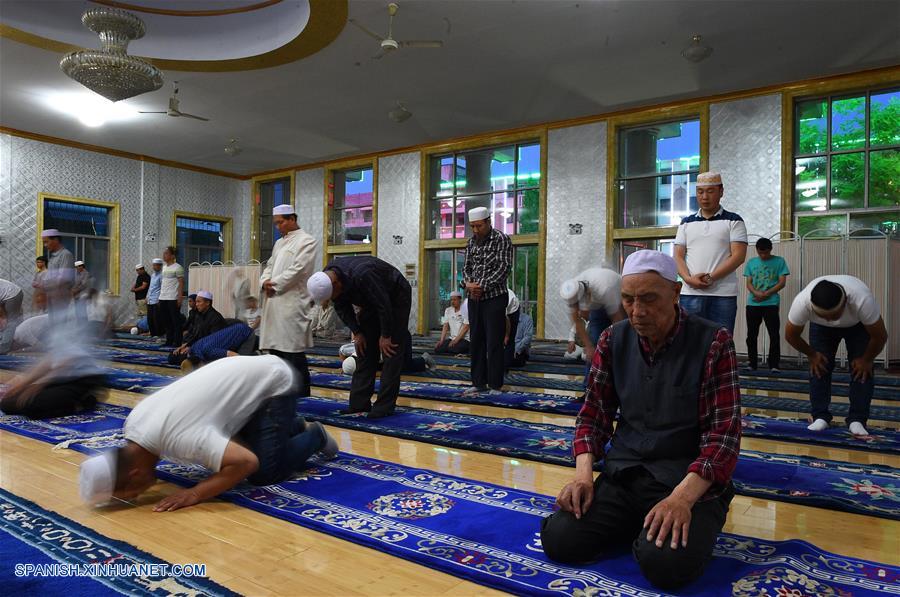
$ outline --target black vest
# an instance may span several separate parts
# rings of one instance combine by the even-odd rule
[[[605,460],[603,473],[613,475],[630,467],[643,466],[661,483],[673,488],[683,480],[690,465],[698,456],[700,440],[699,409],[700,384],[707,355],[718,328],[714,323],[689,315],[669,347],[653,366],[648,365],[641,353],[638,336],[627,319],[612,325],[610,340],[613,384],[620,403],[620,418]]]

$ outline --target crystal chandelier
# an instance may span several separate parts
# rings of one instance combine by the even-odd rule
[[[152,64],[127,54],[127,48],[130,41],[145,36],[145,27],[143,21],[132,13],[112,8],[98,8],[87,10],[82,17],[82,24],[99,35],[102,49],[71,52],[61,59],[60,68],[66,75],[93,91],[114,102],[159,89],[163,83],[162,73]]]

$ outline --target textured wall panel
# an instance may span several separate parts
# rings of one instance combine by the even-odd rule
[[[420,214],[420,152],[412,152],[378,159],[378,196],[377,251],[378,257],[397,267],[404,274],[406,264],[415,264],[417,274],[419,270]],[[413,290],[413,298],[409,325],[411,331],[415,330],[418,310],[418,290],[416,286],[416,280],[412,278]],[[395,236],[400,237],[401,244],[396,244]]]
[[[603,265],[606,258],[606,170],[607,166],[606,145],[607,123],[601,122],[548,131],[547,210],[545,320],[545,337],[558,339],[567,337],[570,325],[567,313],[558,294],[561,283],[586,268]],[[569,224],[582,224],[581,235],[571,235]]]
[[[317,240],[316,267],[317,271],[321,269],[323,254],[324,212],[324,169],[317,169],[297,171],[295,181],[295,203],[300,227]]]
[[[0,210],[8,236],[0,247],[0,276],[20,283],[28,294],[26,301],[30,305],[30,283],[33,273],[38,224],[36,220],[38,193],[46,193],[116,202],[120,208],[120,282],[117,312],[119,320],[131,318],[133,314],[133,297],[128,291],[134,279],[134,265],[139,261],[146,263],[160,254],[163,247],[170,242],[173,210],[179,210],[232,217],[235,231],[244,230],[239,201],[246,199],[246,182],[179,169],[0,134]],[[236,234],[234,238],[235,256],[241,255],[242,235]],[[146,241],[147,232],[156,234],[156,241]],[[143,208],[140,200],[143,187]]]
[[[781,178],[781,94],[773,94],[710,105],[709,156],[710,169],[721,172],[725,189],[723,205],[726,209],[739,213],[745,221],[748,233],[767,237],[780,230]]]

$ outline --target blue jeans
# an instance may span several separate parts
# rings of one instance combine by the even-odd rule
[[[591,309],[587,327],[587,332],[592,348],[596,348],[600,336],[603,331],[612,324],[611,320],[604,309]],[[585,363],[585,374],[583,382],[584,387],[587,388],[591,365],[590,361]]]
[[[287,478],[294,472],[302,469],[309,458],[324,446],[325,438],[317,426],[307,427],[305,420],[296,414],[297,397],[293,396],[281,396],[270,399],[262,405],[241,430],[239,436],[257,457],[259,462],[259,469],[247,479],[253,485],[268,485],[280,482]]]
[[[707,296],[685,295],[681,294],[680,299],[680,305],[687,313],[692,314],[716,323],[720,326],[727,328],[730,333],[734,334],[734,327],[737,310],[737,298],[728,296]]]
[[[862,323],[848,328],[834,328],[810,323],[809,344],[816,351],[823,354],[828,359],[827,372],[820,378],[810,375],[810,391],[811,413],[814,419],[822,419],[830,422],[832,418],[829,409],[831,398],[832,373],[835,367],[835,356],[841,340],[845,341],[848,358],[851,361],[864,353],[869,341],[869,335]],[[874,380],[871,376],[865,383],[851,379],[849,387],[850,408],[846,421],[847,425],[855,421],[866,424],[874,391]]]

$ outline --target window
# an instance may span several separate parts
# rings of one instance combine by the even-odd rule
[[[896,237],[900,220],[900,89],[861,92],[804,99],[795,102],[794,113],[793,166],[793,203],[798,234],[846,234],[871,228]]]
[[[618,152],[615,187],[617,194],[614,227],[618,229],[671,226],[677,226],[683,217],[697,211],[695,182],[700,169],[700,120],[696,118],[619,129],[617,143]]]
[[[275,206],[291,203],[291,177],[277,179],[258,183],[258,190],[257,203],[258,207],[257,216],[257,226],[259,242],[259,260],[264,264],[271,255],[273,245],[280,238],[280,234],[274,226],[272,212]]]
[[[200,214],[187,214],[175,212],[175,228],[174,241],[176,249],[176,261],[184,267],[185,273],[184,291],[186,295],[189,288],[189,267],[190,263],[222,262],[231,257],[226,254],[226,238],[230,238],[230,219],[217,218]]]
[[[465,238],[471,235],[468,225],[467,211],[475,207],[486,207],[490,211],[492,226],[509,235],[537,233],[540,211],[540,145],[537,141],[490,148],[486,148],[430,157],[429,197],[427,239]]]
[[[513,246],[513,262],[508,281],[508,287],[512,289],[518,298],[522,309],[527,309],[533,320],[537,322],[536,309],[538,298],[538,269],[539,257],[538,246],[534,245]]]
[[[352,245],[371,244],[373,235],[374,183],[373,170],[372,166],[352,169],[331,171],[332,181],[328,201],[330,216],[328,239],[328,245]]]
[[[441,329],[441,321],[444,311],[450,304],[450,293],[455,290],[459,290],[464,265],[465,249],[449,249],[428,251],[428,258],[427,315],[427,329]]]
[[[84,261],[87,269],[94,277],[96,289],[118,293],[118,204],[70,198],[61,198],[42,195],[39,197],[42,221],[39,230],[53,228],[60,230],[62,243],[74,256],[76,260]]]
[[[674,239],[629,239],[625,240],[617,241],[615,247],[616,261],[618,268],[618,272],[622,270],[625,261],[631,254],[640,250],[654,250],[662,252],[671,257],[674,257]]]

